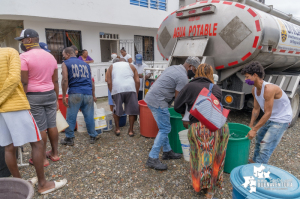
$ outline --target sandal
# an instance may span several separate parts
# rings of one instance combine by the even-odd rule
[[[29,160],[29,164],[33,165],[33,161],[31,157]],[[46,164],[43,166],[46,167],[50,165],[50,163]]]
[[[133,131],[132,130],[132,134],[131,135],[129,131],[128,130],[128,134],[131,138],[132,137],[135,135]]]
[[[42,192],[39,193],[43,195],[46,194],[47,194],[61,188],[67,184],[67,180],[65,179],[62,180],[54,181],[55,187],[46,191]]]
[[[120,132],[114,131],[116,136],[120,136]]]
[[[46,158],[50,159],[51,161],[55,162],[60,160],[60,157],[59,157],[56,159],[55,159],[51,156],[51,152],[53,151],[47,151],[46,154]]]

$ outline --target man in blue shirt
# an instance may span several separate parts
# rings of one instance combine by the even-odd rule
[[[94,144],[96,140],[97,132],[95,131],[94,112],[94,105],[92,89],[92,84],[91,69],[88,64],[81,60],[77,59],[74,49],[70,47],[64,49],[63,54],[65,60],[62,66],[62,82],[63,102],[67,109],[67,120],[69,127],[65,131],[66,136],[62,141],[61,139],[61,144],[65,145],[74,146],[74,131],[76,123],[76,120],[79,109],[81,109],[82,113],[83,113],[88,133],[90,136],[90,144]],[[69,96],[67,103],[66,97],[67,89]]]

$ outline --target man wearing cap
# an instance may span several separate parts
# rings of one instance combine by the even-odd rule
[[[41,133],[44,144],[44,151],[45,155],[44,162],[44,166],[48,166],[49,162],[46,157],[50,159],[54,162],[59,160],[58,151],[58,133],[56,125],[56,113],[58,109],[59,83],[58,85],[58,69],[57,62],[53,55],[40,48],[38,33],[34,30],[30,29],[26,29],[21,32],[21,36],[14,39],[22,42],[21,47],[25,52],[20,55],[21,61],[21,79],[26,95],[31,107],[31,111],[34,118]],[[53,150],[46,152],[47,133]],[[33,160],[31,158],[28,163],[33,164]],[[41,46],[46,47],[45,43]]]
[[[135,58],[134,64],[133,64],[137,70],[140,80],[140,86],[138,96],[138,100],[142,100],[143,98],[143,87],[144,83],[143,76],[145,66],[147,68],[148,66],[147,65],[143,63],[143,56],[141,54],[137,54]],[[146,79],[150,78],[151,74],[149,70],[146,71],[145,80],[148,80]]]
[[[159,159],[159,153],[162,146],[163,148],[163,155],[162,159],[166,160],[173,159],[181,159],[181,154],[177,154],[173,152],[170,146],[169,141],[168,134],[171,132],[170,115],[168,108],[168,105],[173,102],[174,97],[176,98],[179,93],[184,86],[188,83],[187,72],[191,66],[197,68],[200,64],[200,61],[198,57],[188,57],[183,65],[174,65],[169,67],[163,72],[152,86],[145,97],[145,101],[151,111],[158,126],[159,130],[158,134],[155,139],[154,143],[150,152],[149,157],[146,163],[147,166],[158,170],[167,170],[167,165],[162,163]]]

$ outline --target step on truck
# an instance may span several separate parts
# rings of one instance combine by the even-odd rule
[[[258,61],[264,66],[266,74],[263,80],[277,85],[287,94],[291,102],[293,113],[292,127],[295,123],[299,115],[300,93],[300,20],[296,19],[292,15],[283,13],[255,0],[234,0],[230,1],[210,0],[198,1],[200,0],[179,0],[183,4],[181,8],[167,16],[161,24],[156,37],[157,42],[157,46],[162,56],[168,60],[168,66],[176,64],[182,64],[188,56],[196,56],[200,58],[202,63],[207,63],[213,66],[215,75],[216,74],[220,77],[217,83],[222,89],[223,97],[222,102],[225,107],[238,110],[245,109],[252,109],[254,101],[251,91],[253,87],[246,84],[243,76],[240,72],[245,65],[253,61]]]

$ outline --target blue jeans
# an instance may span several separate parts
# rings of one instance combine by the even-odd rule
[[[253,161],[257,163],[269,164],[268,163],[269,159],[276,147],[279,143],[283,135],[287,129],[289,125],[289,123],[280,123],[269,121],[267,121],[264,126],[261,127],[257,133],[256,138],[256,143],[254,151]]]
[[[151,111],[158,126],[159,130],[159,131],[154,141],[154,143],[150,152],[149,155],[150,158],[155,158],[155,159],[159,157],[159,155],[161,147],[163,147],[163,152],[167,152],[171,151],[171,147],[169,143],[169,141],[168,134],[169,134],[171,130],[170,115],[168,108],[156,108],[149,105],[148,106]]]
[[[67,118],[66,120],[69,125],[69,126],[65,131],[66,137],[69,138],[74,138],[74,131],[76,123],[77,115],[80,108],[84,116],[84,120],[85,120],[88,133],[91,137],[96,137],[98,134],[95,129],[94,112],[94,104],[93,97],[92,95],[76,94],[69,94],[68,101],[69,106],[67,109]]]

